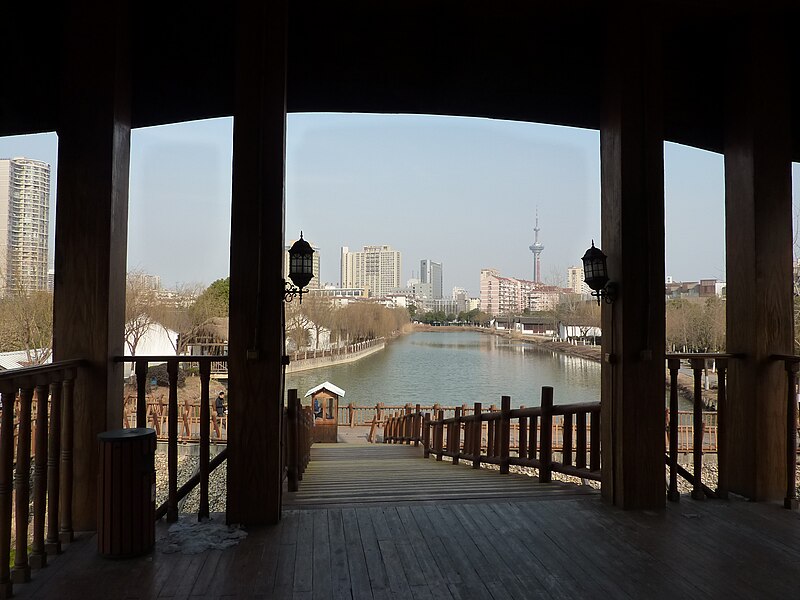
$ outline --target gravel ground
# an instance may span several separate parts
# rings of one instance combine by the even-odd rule
[[[209,479],[209,503],[211,512],[224,512],[226,508],[227,461],[225,461],[212,472]],[[166,452],[157,452],[155,457],[156,479],[156,507],[168,499],[168,468]],[[178,487],[194,475],[199,470],[199,458],[195,456],[178,456]],[[199,508],[199,486],[196,486],[179,505],[179,511],[183,513],[196,513]]]

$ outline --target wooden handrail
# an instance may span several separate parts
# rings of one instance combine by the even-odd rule
[[[502,397],[500,410],[493,406],[489,412],[483,412],[481,403],[475,403],[472,415],[462,415],[462,408],[454,407],[455,417],[444,419],[442,407],[437,407],[432,416],[426,412],[421,437],[426,458],[432,454],[439,460],[444,456],[451,457],[456,465],[461,459],[471,461],[473,468],[479,468],[481,464],[494,464],[499,466],[501,473],[509,472],[510,464],[538,468],[540,482],[550,481],[552,471],[578,476],[583,479],[600,480],[600,403],[579,403],[568,405],[553,405],[553,388],[545,386],[542,390],[541,406],[536,407],[511,409],[511,397]],[[554,432],[559,430],[553,416],[563,416],[563,438],[560,445],[561,461],[554,460],[553,453],[557,448]],[[516,455],[511,454],[516,448]]]
[[[84,361],[72,360],[34,367],[7,371],[0,374],[0,396],[2,403],[0,421],[0,597],[11,597],[14,584],[30,581],[31,570],[47,566],[49,556],[61,553],[61,541],[72,541],[72,411],[74,382]],[[32,534],[29,538],[31,485],[30,470],[33,456],[33,505]],[[15,552],[13,568],[10,567],[12,523],[15,524]]]
[[[717,406],[717,419],[718,427],[723,427],[727,408],[726,389],[726,375],[729,358],[741,358],[741,355],[726,353],[699,353],[695,354],[667,354],[667,363],[670,379],[670,397],[667,415],[667,440],[668,452],[666,459],[670,472],[668,492],[668,500],[675,502],[681,497],[677,487],[677,479],[680,475],[692,485],[691,497],[696,500],[702,500],[706,497],[727,497],[727,481],[724,467],[726,446],[721,436],[718,448],[718,461],[720,465],[717,489],[713,491],[703,483],[703,462],[706,427],[703,410],[702,385],[702,374],[707,365],[707,360],[712,359],[716,361],[718,381]],[[692,420],[693,441],[692,445],[693,475],[689,476],[688,471],[678,464],[679,444],[679,428],[678,377],[681,366],[681,360],[688,360],[693,371]]]
[[[178,503],[195,487],[199,486],[198,520],[210,516],[209,491],[209,481],[211,473],[227,456],[225,449],[210,459],[211,429],[212,425],[219,441],[222,428],[228,434],[226,417],[219,418],[211,406],[210,389],[211,367],[214,362],[227,361],[228,356],[147,356],[115,357],[115,362],[130,362],[134,364],[137,384],[136,405],[136,426],[145,426],[149,412],[157,438],[162,438],[164,414],[161,402],[148,405],[145,391],[147,371],[150,363],[166,363],[168,378],[167,421],[167,455],[168,487],[167,500],[156,511],[156,521],[165,515],[168,522],[178,521]],[[183,425],[183,439],[196,439],[199,443],[199,470],[186,482],[179,487],[177,478],[178,467],[179,418]],[[201,387],[199,405],[193,405],[186,400],[179,415],[178,394],[178,383],[179,365],[188,363],[197,363]],[[197,438],[192,438],[191,429],[195,421],[199,427]],[[196,407],[200,411],[196,421],[192,413]],[[125,425],[131,425],[126,411]]]

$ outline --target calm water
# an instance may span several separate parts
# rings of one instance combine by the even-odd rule
[[[479,401],[485,405],[500,404],[501,395],[511,395],[513,406],[538,406],[541,386],[554,386],[554,401],[561,404],[600,400],[600,364],[582,359],[540,350],[530,343],[509,340],[492,335],[466,331],[462,332],[418,332],[400,338],[387,345],[386,349],[353,363],[333,366],[286,375],[286,389],[297,388],[301,397],[311,388],[327,380],[347,391],[341,404],[370,405],[383,401],[387,405],[402,405],[406,403],[429,405],[438,402],[444,405],[470,404]]]

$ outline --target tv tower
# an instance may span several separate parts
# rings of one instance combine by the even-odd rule
[[[534,243],[529,248],[534,255],[533,272],[533,281],[537,283],[541,283],[540,255],[544,249],[544,245],[538,241],[538,234],[540,230],[538,223],[538,208],[536,214],[536,223],[534,228],[535,236]]]

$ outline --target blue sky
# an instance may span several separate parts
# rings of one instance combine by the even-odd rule
[[[404,281],[418,272],[421,258],[443,262],[445,292],[459,285],[477,295],[479,269],[492,266],[509,276],[531,278],[535,213],[539,213],[543,279],[550,281],[564,280],[566,267],[578,263],[589,243],[600,236],[599,132],[536,124],[468,118],[400,115],[293,114],[288,117],[286,181],[286,237],[293,240],[302,228],[306,238],[321,249],[322,281],[337,283],[340,246],[358,249],[367,244],[387,244],[402,252]],[[230,118],[135,130],[132,135],[128,266],[161,275],[164,286],[196,282],[205,284],[228,275],[232,125]],[[706,277],[725,278],[723,156],[667,143],[665,153],[666,230],[667,274],[680,281]],[[55,134],[0,138],[0,157],[25,156],[56,164],[57,142]]]

